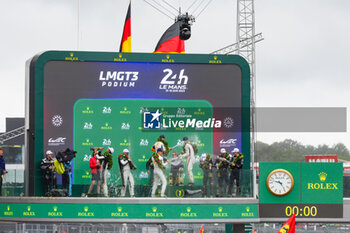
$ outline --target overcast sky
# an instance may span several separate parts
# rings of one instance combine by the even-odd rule
[[[256,32],[262,32],[265,40],[256,45],[257,75],[257,106],[262,107],[350,107],[350,76],[348,71],[350,67],[350,13],[350,0],[255,0]],[[5,117],[24,117],[25,88],[25,61],[39,52],[47,50],[76,50],[78,45],[77,36],[77,4],[78,0],[0,0],[0,19],[1,37],[0,42],[0,107],[0,131],[5,131]],[[118,51],[127,7],[129,0],[80,0],[80,31],[79,50],[94,51]],[[236,41],[236,0],[214,0],[198,18],[192,28],[192,38],[186,42],[186,53],[209,53]],[[172,24],[172,20],[158,12],[142,0],[133,0],[132,11],[132,51],[137,52],[153,52],[162,33]],[[258,140],[270,143],[274,141],[291,138],[306,144],[332,144],[343,141],[350,149],[350,133],[346,133],[287,133],[283,134],[269,133],[258,133]],[[180,3],[184,11],[195,0],[165,0],[177,8]],[[154,0],[160,2],[164,0]]]

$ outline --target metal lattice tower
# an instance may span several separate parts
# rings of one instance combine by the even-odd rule
[[[250,99],[251,127],[251,157],[252,167],[254,168],[255,157],[256,127],[256,114],[255,110],[256,100],[256,79],[255,75],[256,70],[255,65],[255,20],[254,4],[254,0],[237,0],[237,19],[236,32],[238,48],[237,54],[245,58],[249,64],[251,73],[250,82],[251,91],[250,95]],[[250,39],[252,40],[250,44],[244,47],[240,47],[241,41],[245,41]],[[254,185],[256,178],[254,174]]]
[[[17,137],[23,135],[25,132],[25,126],[24,126],[17,128],[8,132],[4,133],[0,135],[0,144],[3,144],[4,142]]]

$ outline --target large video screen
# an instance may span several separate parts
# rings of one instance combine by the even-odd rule
[[[118,62],[101,58],[101,52],[92,60],[94,53],[89,53],[89,59],[85,60],[81,54],[76,61],[64,59],[47,59],[38,72],[37,66],[35,76],[35,89],[42,88],[42,92],[35,93],[35,128],[36,136],[35,140],[34,167],[42,159],[45,151],[50,150],[57,152],[70,147],[78,152],[72,166],[73,185],[88,185],[91,181],[89,162],[92,153],[91,148],[95,147],[114,148],[114,164],[108,177],[114,182],[121,183],[117,157],[127,148],[137,169],[134,173],[135,185],[147,185],[149,179],[145,165],[153,153],[151,149],[160,135],[165,135],[169,146],[173,148],[172,152],[183,153],[182,138],[187,137],[199,147],[193,169],[195,185],[201,186],[203,177],[199,164],[200,156],[204,153],[211,154],[214,158],[224,147],[229,154],[234,148],[238,148],[246,155],[244,168],[249,170],[249,132],[243,132],[242,125],[249,125],[249,114],[244,116],[241,111],[242,106],[249,107],[249,72],[243,78],[242,71],[242,59],[237,56],[215,56],[215,65],[208,61],[214,58],[210,55],[195,55],[192,60],[190,55],[170,55],[179,59],[163,62],[159,54],[148,54],[146,60],[143,54],[130,54],[129,59]],[[149,129],[146,124],[144,116],[145,111],[161,113],[162,127]],[[189,181],[185,171],[184,176],[184,185]],[[185,125],[175,125],[183,119]],[[203,121],[199,125],[192,119]],[[166,176],[169,176],[170,166],[166,171]],[[42,146],[37,142],[42,139]],[[203,57],[208,58],[205,63]],[[171,153],[167,157],[171,159]],[[186,170],[186,159],[184,165]]]

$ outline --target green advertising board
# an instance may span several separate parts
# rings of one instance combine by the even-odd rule
[[[212,219],[213,221],[229,219],[254,219],[258,218],[258,204],[224,204],[220,205],[206,204],[173,204],[169,205],[159,204],[79,204],[53,203],[0,203],[0,219],[4,220],[9,219],[21,218],[28,219],[47,219],[52,222],[55,219],[78,219],[78,221],[89,221],[89,219],[99,219],[112,222],[125,221],[129,219],[149,220],[153,219],[164,220],[185,220],[192,219],[190,220]]]
[[[306,204],[343,204],[343,163],[302,163],[301,186],[301,203]]]
[[[259,212],[261,218],[282,217],[288,217],[295,213],[297,217],[306,218],[343,218],[343,174],[342,163],[260,163],[259,168],[259,201],[260,205]],[[272,174],[282,170],[290,173],[295,181],[291,191],[285,195],[277,195],[269,187],[269,180]],[[284,176],[281,173],[277,175]],[[275,185],[283,185],[277,183]],[[275,180],[273,182],[280,182]]]

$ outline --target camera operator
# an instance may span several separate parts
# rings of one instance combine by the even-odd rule
[[[51,196],[50,194],[51,190],[56,188],[57,180],[56,176],[56,172],[54,164],[54,161],[52,157],[53,156],[53,152],[51,150],[47,150],[49,151],[46,151],[46,157],[42,159],[40,166],[41,169],[43,174],[43,178],[45,183],[45,191],[46,196]]]
[[[93,147],[93,153],[91,158],[90,159],[90,165],[92,177],[91,185],[90,186],[87,195],[91,194],[91,192],[94,186],[96,181],[97,181],[97,194],[101,193],[100,192],[100,179],[101,165],[98,159],[102,157],[99,154],[103,148],[99,148],[95,147],[94,149]]]

